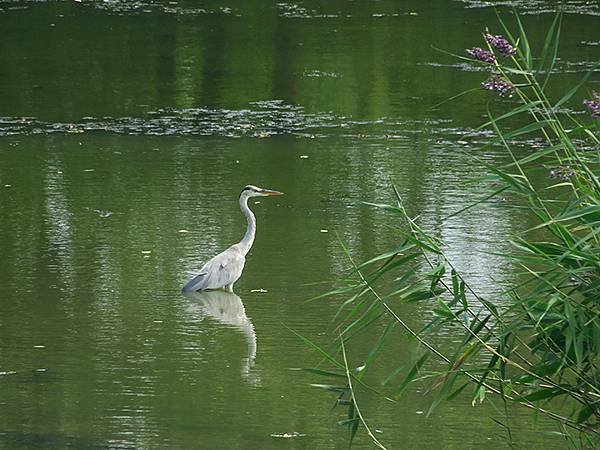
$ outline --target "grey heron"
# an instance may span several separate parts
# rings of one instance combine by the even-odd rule
[[[245,235],[239,243],[233,245],[226,250],[212,258],[200,269],[199,273],[182,288],[182,292],[186,293],[190,292],[225,288],[228,292],[233,292],[233,285],[239,279],[242,274],[245,262],[245,257],[252,246],[254,241],[256,229],[256,220],[254,215],[248,206],[248,199],[252,197],[265,196],[282,195],[283,193],[276,191],[257,187],[252,185],[244,186],[239,198],[239,202],[240,208],[247,220],[247,229]]]

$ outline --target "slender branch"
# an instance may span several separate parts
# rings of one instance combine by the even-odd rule
[[[387,450],[387,448],[375,437],[363,416],[356,399],[355,394],[354,388],[352,382],[352,376],[349,370],[349,368],[345,348],[343,340],[340,335],[342,353],[345,369],[348,385],[351,395],[353,404],[359,418],[366,431],[369,436],[373,441],[377,447],[383,450]]]

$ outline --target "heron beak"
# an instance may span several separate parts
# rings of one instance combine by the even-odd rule
[[[277,191],[266,189],[264,189],[260,192],[264,195],[268,196],[283,195],[284,193]]]

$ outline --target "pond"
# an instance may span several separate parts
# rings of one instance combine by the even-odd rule
[[[464,182],[485,172],[469,155],[490,137],[473,129],[482,122],[491,95],[477,92],[435,107],[455,94],[478,86],[485,77],[478,67],[460,62],[435,48],[461,54],[465,48],[479,45],[485,28],[499,32],[494,10],[484,1],[341,1],[327,2],[203,1],[0,1],[0,448],[206,448],[347,448],[347,435],[338,424],[345,411],[331,408],[335,399],[310,385],[319,379],[296,368],[315,366],[320,360],[291,330],[324,345],[331,341],[338,300],[306,301],[328,290],[349,267],[339,243],[341,239],[358,262],[390,248],[399,240],[388,215],[361,202],[392,202],[391,182],[396,184],[411,215],[447,243],[449,257],[481,290],[492,294],[513,272],[506,262],[485,252],[507,249],[506,236],[525,227],[532,219],[505,199],[483,204],[474,212],[444,219],[480,197]],[[365,397],[364,409],[382,441],[391,448],[456,449],[506,446],[495,409],[485,405],[472,406],[468,397],[440,406],[429,418],[424,415],[432,396],[425,385],[411,390],[398,404],[384,404]],[[236,199],[246,183],[279,190],[286,195],[250,201],[259,223],[256,240],[235,293],[216,292],[183,296],[179,289],[204,261],[243,237],[245,223]],[[598,3],[568,0],[555,91],[567,90],[598,60]],[[511,415],[516,440],[521,448],[564,448],[553,425],[542,420],[534,430],[530,412],[515,408]],[[553,17],[554,2],[515,2],[535,39],[540,42]],[[384,353],[393,366],[414,357],[414,343],[401,339]],[[425,307],[404,310],[406,320],[418,327],[428,320]],[[499,164],[507,159],[501,149],[489,148],[476,156]],[[461,338],[449,332],[437,337],[440,345]],[[492,102],[495,112],[510,108],[510,100]],[[369,446],[366,437],[358,435],[356,448]]]

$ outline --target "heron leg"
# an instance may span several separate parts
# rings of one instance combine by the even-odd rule
[[[226,291],[229,292],[233,293],[233,283],[230,284],[226,286],[225,287]]]

